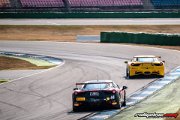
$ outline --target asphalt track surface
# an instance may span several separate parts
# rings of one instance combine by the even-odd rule
[[[180,19],[178,18],[140,18],[134,19],[128,18],[130,19],[124,18],[125,19],[121,18],[122,19],[0,19],[0,25],[176,25],[180,23]]]
[[[179,66],[180,57],[180,53],[179,51],[148,47],[114,44],[86,43],[69,43],[47,42],[37,42],[7,41],[0,41],[0,51],[4,51],[21,52],[52,56],[55,57],[62,58],[65,60],[65,64],[45,71],[41,73],[37,74],[7,83],[0,85],[0,120],[73,120],[78,119],[93,112],[86,112],[72,113],[72,103],[71,96],[76,82],[81,82],[94,79],[111,79],[121,86],[125,85],[128,86],[127,94],[129,95],[155,79],[135,79],[129,80],[125,79],[125,70],[126,66],[123,61],[130,59],[133,55],[146,54],[161,55],[166,62],[166,72],[173,68]]]
[[[2,79],[6,79],[10,81],[10,80],[17,79],[21,77],[30,75],[31,74],[35,74],[35,73],[43,71],[44,70],[1,70],[0,73],[0,78]]]

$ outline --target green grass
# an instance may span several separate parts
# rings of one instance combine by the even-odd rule
[[[157,112],[155,113],[175,113],[179,110],[180,106],[180,79],[177,80],[177,81],[167,86],[163,89],[153,95],[146,100],[143,101],[143,102],[136,104],[136,105],[126,109],[116,116],[110,119],[111,120],[144,120],[147,118],[141,117],[143,118],[133,116],[137,113],[142,113],[146,112],[151,113]],[[158,118],[158,120],[163,120],[162,118]],[[154,119],[149,119],[148,117],[148,120],[156,120]]]
[[[7,56],[5,57],[10,57],[15,58],[29,62],[32,64],[36,65],[37,66],[55,66],[55,64],[49,62],[44,60],[31,58],[26,58],[11,56]]]
[[[8,80],[4,79],[0,79],[0,84],[6,82],[8,82]]]
[[[18,57],[18,59],[24,60],[36,65],[37,66],[54,66],[55,64],[49,62],[44,60],[39,59],[27,58],[22,58]]]

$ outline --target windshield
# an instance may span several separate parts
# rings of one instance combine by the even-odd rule
[[[106,83],[101,83],[103,84],[85,84],[83,88],[83,90],[97,90],[106,89],[110,87],[110,84]]]
[[[154,62],[159,60],[156,58],[136,58],[136,61],[141,62]]]

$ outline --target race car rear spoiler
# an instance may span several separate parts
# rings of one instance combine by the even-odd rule
[[[76,85],[84,85],[86,83],[76,83]]]
[[[111,82],[92,82],[88,83],[76,83],[76,85],[80,85],[89,84],[102,84],[113,83]]]
[[[157,56],[151,55],[137,55],[139,56],[134,56],[134,58],[141,57],[145,58],[143,57],[147,58],[145,57],[149,58],[147,57],[152,57],[161,58],[161,56],[155,55]]]
[[[76,83],[76,87],[77,88],[72,89],[74,90],[78,90],[79,88],[77,86],[79,85],[90,84],[104,84],[113,83],[111,82],[91,82],[87,83]]]

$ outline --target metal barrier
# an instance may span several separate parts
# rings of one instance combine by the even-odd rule
[[[180,12],[0,12],[0,18],[180,18]]]

